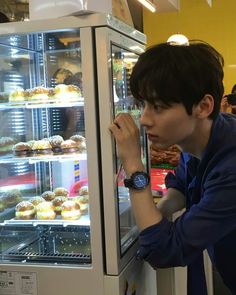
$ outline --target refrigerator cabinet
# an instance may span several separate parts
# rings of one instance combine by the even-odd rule
[[[109,15],[103,14],[91,14],[77,17],[73,16],[54,19],[2,24],[0,26],[0,52],[2,63],[0,87],[0,110],[1,116],[0,147],[0,291],[2,295],[80,294],[89,295],[94,294],[105,295],[112,288],[114,294],[131,294],[130,283],[140,285],[139,272],[133,270],[143,269],[143,264],[135,259],[138,231],[133,218],[128,193],[123,184],[124,175],[116,155],[116,147],[108,129],[115,115],[121,111],[130,112],[137,122],[140,115],[140,108],[131,96],[128,83],[128,78],[139,55],[144,49],[146,40],[144,35]],[[53,200],[48,200],[45,196],[58,193],[58,188],[68,192],[59,210]],[[33,205],[22,213],[19,209],[19,202],[33,203],[39,197],[43,198],[43,205]],[[143,148],[143,161],[147,164],[147,151],[145,135],[141,132],[141,140]],[[69,213],[65,204],[68,200],[77,209]],[[78,137],[86,141],[86,145],[75,143]],[[139,286],[133,294],[145,294]],[[15,146],[23,143],[24,148],[19,150]],[[45,217],[45,205],[49,210]],[[62,139],[58,147],[58,138]],[[60,190],[59,197],[64,197]]]

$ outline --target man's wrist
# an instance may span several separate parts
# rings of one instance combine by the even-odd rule
[[[130,166],[125,168],[126,167],[124,167],[126,174],[127,177],[129,177],[134,173],[138,171],[143,172],[145,171],[145,168],[143,164],[141,163],[139,164]]]

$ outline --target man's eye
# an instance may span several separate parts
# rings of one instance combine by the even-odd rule
[[[156,111],[160,111],[163,110],[168,109],[168,106],[163,104],[154,104],[153,107]]]
[[[140,103],[141,107],[145,107],[145,101],[140,101]]]
[[[138,105],[142,110],[145,106],[145,102],[143,101],[139,101],[138,104]]]
[[[161,105],[155,104],[154,103],[153,108],[157,111],[159,110],[163,107]]]

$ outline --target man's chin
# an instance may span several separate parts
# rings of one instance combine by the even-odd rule
[[[155,145],[156,148],[163,150],[165,150],[172,146],[172,144],[166,144],[155,141],[151,141],[153,145]]]

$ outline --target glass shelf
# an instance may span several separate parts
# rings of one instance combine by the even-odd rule
[[[83,154],[75,153],[74,154],[56,155],[45,155],[41,156],[23,157],[13,157],[12,155],[4,156],[0,158],[0,164],[3,163],[7,163],[24,162],[28,162],[31,164],[39,162],[48,162],[57,161],[61,162],[73,159],[80,160],[87,160],[87,154]]]
[[[84,99],[85,98],[81,97],[80,101],[69,101],[49,100],[45,102],[41,102],[41,104],[38,100],[37,102],[31,101],[25,102],[27,101],[19,102],[14,102],[0,103],[0,110],[3,109],[22,108],[30,109],[39,108],[60,108],[71,107],[84,106]]]
[[[29,225],[36,226],[41,225],[60,226],[67,227],[65,226],[71,225],[90,226],[90,217],[88,214],[80,217],[80,219],[76,220],[64,220],[60,219],[54,220],[34,220],[36,219],[28,220],[15,220],[17,219],[6,220],[2,223],[4,224],[11,225]]]

